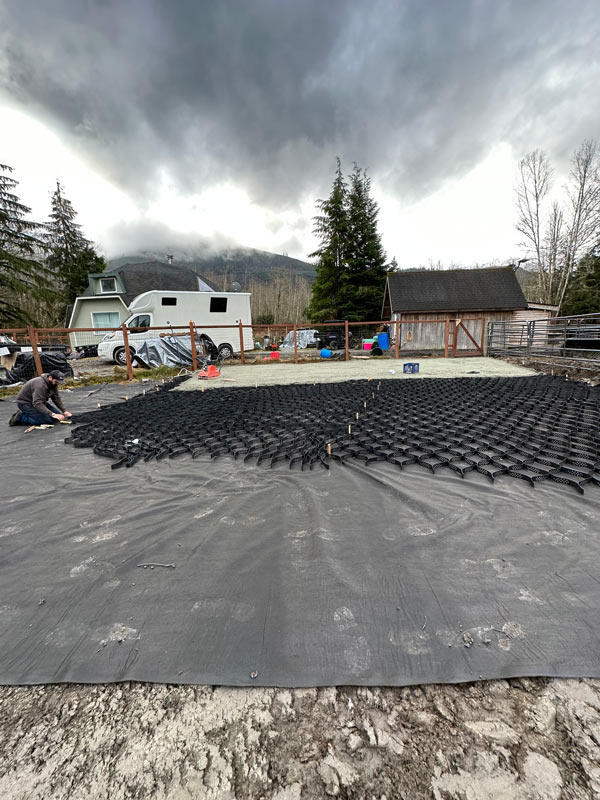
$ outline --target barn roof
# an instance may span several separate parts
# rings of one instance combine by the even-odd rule
[[[389,273],[386,289],[386,296],[389,292],[392,313],[411,312],[436,312],[486,310],[510,310],[527,308],[527,301],[511,266],[493,268],[440,270],[411,270]]]

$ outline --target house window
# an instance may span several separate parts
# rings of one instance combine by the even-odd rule
[[[173,297],[163,297],[162,296],[161,301],[162,306],[175,306],[177,303],[177,298]]]
[[[117,328],[121,324],[119,312],[92,312],[91,316],[92,320],[92,327],[97,328]]]
[[[112,277],[110,278],[100,278],[100,293],[116,293],[116,279]]]
[[[223,313],[227,311],[227,297],[211,297],[210,306],[210,312]]]

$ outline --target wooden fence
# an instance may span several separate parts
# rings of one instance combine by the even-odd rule
[[[400,358],[401,326],[444,326],[443,353],[445,358],[461,355],[484,355],[485,318],[469,319],[469,323],[481,321],[481,341],[476,341],[461,319],[446,317],[440,319],[349,322],[324,323],[320,327],[329,331],[334,328],[343,328],[344,358],[347,362],[350,357],[350,332],[352,328],[372,328],[387,326],[391,346],[389,351],[396,359]],[[1,333],[32,352],[37,374],[43,373],[39,349],[61,343],[70,349],[71,335],[83,333],[97,334],[118,333],[122,335],[128,378],[133,379],[133,364],[128,334],[132,332],[124,323],[118,328],[38,328],[33,327],[0,329]],[[197,338],[199,334],[213,330],[238,328],[240,350],[239,355],[242,364],[246,363],[247,349],[244,343],[244,329],[251,329],[254,334],[262,330],[269,332],[278,331],[293,332],[293,362],[299,363],[297,330],[309,328],[292,323],[282,323],[267,325],[243,325],[240,320],[237,326],[227,325],[202,325],[190,321],[188,326],[154,327],[145,328],[144,332],[155,332],[153,336],[190,336],[192,357],[192,369],[198,368]],[[472,350],[458,350],[459,333],[465,334],[473,345]],[[415,356],[414,349],[409,354]],[[0,351],[3,346],[0,342]]]

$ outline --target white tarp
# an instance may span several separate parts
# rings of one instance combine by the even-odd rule
[[[318,330],[314,329],[303,329],[301,330],[297,330],[297,344],[298,348],[303,349],[307,348],[311,344],[316,344],[315,334]],[[290,331],[285,338],[280,346],[280,349],[293,349],[294,345],[294,332]]]

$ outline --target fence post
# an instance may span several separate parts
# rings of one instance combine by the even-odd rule
[[[444,358],[448,358],[449,341],[450,325],[450,320],[447,315],[445,323],[445,337]]]
[[[130,348],[129,348],[127,328],[124,322],[121,327],[122,329],[124,344],[124,349],[126,361],[127,368],[128,380],[133,381],[133,371]]]
[[[240,347],[240,351],[241,363],[245,365],[245,356],[243,336],[243,331],[242,322],[240,319],[239,324],[239,331]]]
[[[535,321],[530,321],[528,324],[528,333],[527,352],[529,359],[531,356],[531,348],[533,343],[535,331]]]
[[[486,319],[484,316],[482,319],[482,325],[481,346],[480,348],[482,356],[486,354],[487,350],[485,346],[486,342],[485,338],[486,324]]]
[[[345,360],[348,361],[349,359],[349,325],[348,320],[345,320]]]
[[[33,357],[37,376],[43,375],[43,370],[39,354],[37,343],[37,335],[33,326],[28,326],[27,332],[28,336],[32,349]]]
[[[190,328],[191,351],[192,359],[192,368],[195,372],[197,369],[197,350],[196,346],[194,324],[192,320],[189,324]]]
[[[458,340],[458,332],[459,334],[458,328],[460,320],[456,319],[454,321],[453,335],[452,352],[452,358],[456,357],[457,348]]]
[[[297,364],[298,362],[297,341],[297,326],[298,325],[294,324],[294,363]]]
[[[400,323],[399,318],[396,318],[395,323],[395,359],[399,359],[400,337]]]

